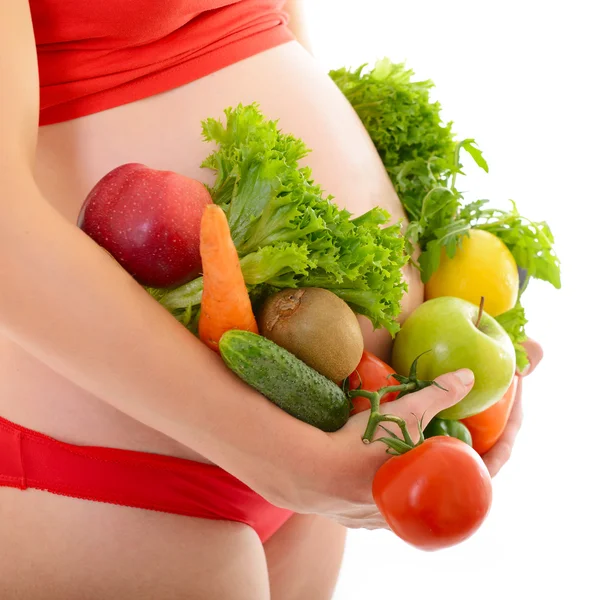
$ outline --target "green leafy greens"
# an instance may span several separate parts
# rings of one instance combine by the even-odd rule
[[[440,115],[441,105],[429,101],[429,92],[433,85],[431,81],[412,81],[413,71],[405,68],[404,63],[394,64],[388,58],[377,62],[372,70],[367,72],[364,65],[353,71],[343,68],[329,72],[330,76],[352,105],[368,132],[395,186],[410,221],[419,219],[424,198],[429,191],[441,185],[451,175],[454,163],[455,143],[451,129],[452,123],[444,125]]]
[[[516,305],[508,311],[496,317],[496,319],[507,332],[512,339],[516,355],[516,362],[518,370],[521,371],[528,365],[527,355],[522,343],[528,339],[524,329],[527,322],[524,310],[519,300]]]
[[[348,211],[339,209],[312,179],[310,167],[300,167],[298,162],[310,152],[302,141],[279,130],[277,122],[264,119],[256,104],[227,109],[225,124],[211,118],[203,122],[204,140],[217,143],[217,148],[201,165],[216,172],[215,184],[209,189],[214,202],[222,207],[227,215],[233,240],[237,248],[244,277],[253,301],[260,302],[266,294],[287,287],[320,287],[330,290],[347,302],[354,311],[368,317],[375,328],[386,327],[392,335],[398,330],[397,317],[400,311],[400,300],[406,289],[400,270],[408,261],[399,224],[387,225],[389,214],[378,207],[354,218]],[[149,290],[151,294],[165,306],[185,325],[191,328],[196,326],[201,290],[201,278],[170,291]]]
[[[554,239],[547,223],[531,221],[521,216],[512,200],[512,210],[504,211],[487,207],[487,199],[466,203],[462,194],[456,187],[457,175],[464,175],[461,154],[465,152],[487,173],[488,165],[473,139],[457,141],[452,131],[452,122],[445,124],[440,115],[441,105],[430,100],[431,81],[413,81],[414,72],[401,63],[393,63],[387,58],[377,62],[369,72],[364,65],[354,70],[343,68],[331,71],[330,76],[352,105],[369,133],[393,183],[409,220],[406,236],[409,254],[417,244],[422,250],[418,260],[422,280],[426,283],[439,266],[443,251],[452,259],[464,236],[473,228],[484,229],[499,237],[507,246],[519,267],[526,272],[526,280],[520,291],[519,300],[531,277],[546,281],[558,289],[561,285],[559,261],[553,249]],[[527,321],[520,300],[517,306],[498,318],[512,338],[521,367],[526,359],[521,343],[525,339],[524,328]]]

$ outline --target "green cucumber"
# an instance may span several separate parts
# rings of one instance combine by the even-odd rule
[[[219,343],[219,348],[222,358],[227,366],[244,381],[289,414],[326,432],[331,432],[339,429],[348,421],[350,404],[345,394],[340,387],[307,365],[291,353],[264,337],[247,331],[231,330],[224,334]]]

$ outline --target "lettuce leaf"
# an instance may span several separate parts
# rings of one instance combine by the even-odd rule
[[[525,312],[519,300],[515,306],[506,312],[496,316],[496,320],[505,330],[513,342],[515,350],[517,367],[519,371],[523,371],[529,362],[525,349],[521,344],[527,340],[525,330],[525,326],[528,322],[525,316]]]
[[[398,330],[397,318],[400,311],[400,301],[407,288],[400,271],[408,260],[399,224],[387,225],[390,215],[377,207],[354,219],[348,211],[338,208],[314,181],[309,167],[297,163],[310,152],[302,141],[279,130],[277,121],[266,120],[256,104],[225,109],[225,123],[211,118],[203,122],[203,135],[206,142],[216,143],[217,148],[200,166],[216,171],[215,183],[209,190],[214,202],[222,207],[227,215],[233,240],[238,252],[243,273],[253,301],[260,302],[266,294],[288,287],[319,287],[328,289],[346,301],[354,311],[369,318],[375,328],[385,327],[393,336]],[[190,311],[201,301],[199,297],[189,299]],[[181,297],[176,289],[170,294]],[[164,304],[164,296],[158,300]]]
[[[343,68],[330,71],[329,75],[352,105],[368,132],[387,170],[410,220],[418,220],[421,214],[424,199],[430,190],[444,184],[453,173],[456,144],[451,122],[443,124],[440,103],[431,101],[430,92],[434,85],[430,80],[414,81],[414,72],[402,63],[395,63],[386,57],[377,61],[370,71],[365,64],[354,70]]]

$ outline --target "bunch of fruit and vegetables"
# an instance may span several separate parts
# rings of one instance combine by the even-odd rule
[[[372,483],[374,500],[395,534],[416,547],[429,550],[451,546],[468,538],[480,527],[490,508],[492,493],[490,476],[481,457],[502,434],[516,394],[516,372],[528,363],[523,347],[525,319],[521,298],[531,277],[560,286],[559,266],[549,226],[522,218],[515,206],[508,212],[486,207],[487,201],[464,202],[456,184],[463,149],[485,170],[488,166],[473,140],[455,141],[450,125],[442,124],[439,104],[429,101],[430,82],[413,82],[412,72],[385,59],[369,71],[340,69],[329,74],[357,111],[382,158],[410,221],[405,232],[379,207],[357,217],[337,207],[313,180],[310,169],[297,164],[309,151],[301,140],[279,130],[276,122],[265,119],[256,104],[226,109],[224,123],[211,118],[203,122],[204,139],[217,147],[201,166],[214,170],[217,179],[209,189],[193,178],[132,163],[115,168],[98,182],[82,206],[78,225],[121,264],[165,309],[221,357],[230,370],[287,413],[327,432],[339,430],[355,412],[370,411],[363,442],[380,441],[393,456],[379,469]],[[431,385],[437,375],[465,367],[475,372],[475,385],[462,401],[437,415],[414,441],[402,419],[384,413],[383,404]],[[425,283],[426,301],[399,326],[400,301],[407,288],[400,271],[410,260],[416,245],[422,249],[417,265]],[[385,328],[395,337],[391,367],[365,349],[356,314],[367,316],[375,328]]]

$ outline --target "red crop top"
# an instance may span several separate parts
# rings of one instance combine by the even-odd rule
[[[284,0],[31,0],[30,5],[37,48],[40,83],[40,125],[56,123],[115,107],[183,85],[243,59],[293,39],[283,10]]]

